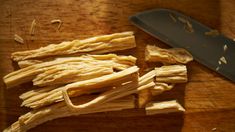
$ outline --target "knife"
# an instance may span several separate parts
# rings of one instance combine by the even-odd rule
[[[195,60],[231,80],[235,83],[235,42],[231,39],[228,38],[221,34],[217,33],[217,31],[210,28],[189,17],[182,14],[176,11],[171,10],[167,9],[157,8],[159,9],[155,9],[138,13],[128,18],[130,21],[139,28],[153,36],[167,44],[173,47],[183,48],[190,52],[193,56]]]

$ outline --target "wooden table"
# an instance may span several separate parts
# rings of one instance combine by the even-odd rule
[[[165,44],[138,29],[128,21],[128,16],[138,12],[154,8],[161,7],[173,9],[180,11],[190,16],[211,27],[219,30],[227,36],[231,38],[235,38],[235,0],[229,0],[147,0],[56,0],[52,1],[44,0],[39,0],[35,1],[29,0],[0,0],[0,54],[0,76],[1,78],[8,73],[14,70],[14,64],[10,59],[10,54],[15,51],[34,49],[52,43],[57,43],[67,40],[80,39],[96,35],[132,30],[135,34],[137,42],[137,48],[123,52],[119,54],[131,54],[139,58],[137,64],[141,69],[141,73],[150,66],[144,62],[144,49],[146,44],[154,44],[163,47],[167,47]],[[235,131],[235,84],[223,77],[194,61],[188,64],[189,83],[182,85],[178,85],[172,90],[156,97],[156,100],[164,100],[177,99],[185,107],[186,111],[184,114],[177,113],[149,116],[144,116],[144,110],[126,110],[118,112],[112,112],[82,115],[78,117],[72,117],[60,119],[48,122],[31,130],[34,131],[130,131],[167,131],[171,132],[184,131],[186,132],[209,131],[216,127],[216,131],[229,132]],[[2,130],[17,120],[19,116],[27,112],[30,109],[20,108],[21,100],[17,97],[25,91],[30,88],[31,84],[26,84],[7,90],[1,80],[0,87],[0,130]],[[36,33],[33,39],[29,34],[29,29],[33,18],[37,21]],[[55,30],[55,27],[49,23],[54,19],[61,19],[63,24],[59,32]],[[13,39],[13,34],[18,34],[25,39],[25,45],[17,44]]]

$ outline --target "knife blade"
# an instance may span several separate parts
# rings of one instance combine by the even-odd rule
[[[193,56],[195,60],[231,80],[235,83],[235,42],[231,39],[228,38],[221,34],[209,35],[205,34],[214,30],[204,25],[197,21],[176,11],[165,9],[159,8],[161,9],[155,9],[141,12],[129,17],[129,20],[135,25],[141,29],[146,32],[167,44],[173,47],[183,48],[190,52]]]

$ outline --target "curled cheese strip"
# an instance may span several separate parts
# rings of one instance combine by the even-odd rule
[[[62,22],[60,19],[54,19],[56,20],[52,20],[51,23],[52,24],[59,23],[57,29],[58,30],[61,28]]]
[[[19,60],[18,65],[21,69],[35,64],[41,63],[44,61],[36,60],[23,60],[25,61],[20,61]]]

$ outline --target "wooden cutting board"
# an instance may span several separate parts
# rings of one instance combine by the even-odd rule
[[[1,78],[8,73],[13,71],[15,66],[10,59],[10,54],[15,51],[34,49],[52,43],[57,43],[67,40],[80,39],[96,35],[127,31],[131,30],[135,32],[137,47],[138,48],[118,53],[123,54],[130,54],[139,58],[137,64],[141,69],[141,74],[143,74],[145,69],[154,66],[154,64],[148,64],[144,62],[144,49],[146,44],[154,44],[163,47],[167,47],[165,44],[134,27],[128,20],[128,16],[144,10],[160,7],[174,9],[182,12],[213,28],[217,29],[230,38],[235,38],[235,0],[229,0],[153,0],[72,0],[56,0],[52,1],[44,0],[39,0],[35,1],[29,0],[7,0],[9,1],[0,0],[0,54],[0,76]],[[34,131],[130,131],[164,131],[171,132],[186,131],[184,132],[212,131],[213,127],[217,131],[230,132],[235,131],[235,85],[223,77],[194,61],[188,64],[189,81],[187,84],[177,85],[174,89],[155,98],[157,100],[166,100],[177,99],[185,107],[186,111],[184,114],[180,113],[176,113],[160,115],[144,116],[144,110],[127,110],[116,112],[112,112],[82,115],[78,117],[72,117],[60,119],[48,122],[31,130]],[[17,97],[25,91],[30,88],[31,84],[27,84],[7,90],[1,80],[0,87],[0,125],[1,131],[12,123],[16,121],[20,115],[25,113],[30,110],[25,108],[20,108],[21,100]],[[35,37],[32,38],[29,34],[29,29],[33,19],[36,19],[37,24]],[[56,31],[56,26],[49,24],[52,19],[61,19],[63,23],[60,31]],[[13,39],[13,34],[18,34],[25,39],[25,44],[17,44]]]

